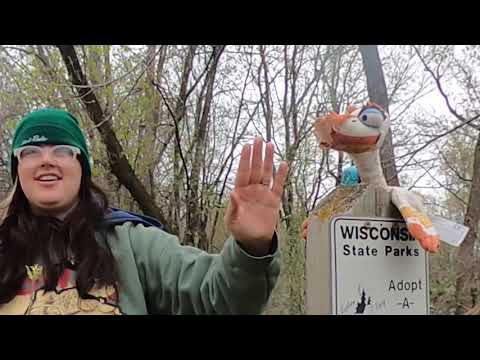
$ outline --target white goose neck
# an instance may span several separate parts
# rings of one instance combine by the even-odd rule
[[[378,150],[362,153],[349,154],[353,160],[358,169],[359,173],[362,183],[367,184],[375,185],[379,187],[387,187],[387,185],[383,172],[380,161],[380,155]]]

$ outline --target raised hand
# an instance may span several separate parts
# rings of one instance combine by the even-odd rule
[[[267,143],[265,149],[265,159],[262,155],[263,143],[262,138],[255,138],[253,146],[245,145],[242,149],[239,166],[236,177],[234,189],[230,195],[230,200],[225,217],[225,224],[233,236],[243,247],[250,254],[258,256],[266,255],[270,248],[272,239],[278,220],[282,194],[288,170],[288,166],[285,161],[281,161],[275,179],[273,175],[273,143]]]

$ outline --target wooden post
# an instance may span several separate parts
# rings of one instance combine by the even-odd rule
[[[332,258],[332,233],[331,228],[333,219],[344,216],[368,218],[390,218],[395,219],[404,224],[402,217],[391,201],[391,194],[383,188],[360,184],[356,186],[339,186],[326,197],[317,208],[310,220],[306,251],[306,314],[338,314],[338,305],[334,308],[332,301],[332,290],[345,284],[339,283],[333,284],[332,275],[332,263],[337,259]],[[363,284],[374,286],[376,291],[381,291],[386,293],[384,301],[388,302],[389,296],[396,295],[408,303],[403,305],[403,312],[399,310],[393,313],[408,313],[409,301],[413,292],[415,292],[417,303],[410,306],[424,306],[414,313],[422,313],[423,309],[429,307],[418,300],[419,285],[423,292],[420,297],[426,295],[428,304],[428,274],[420,275],[421,279],[405,279],[405,283],[394,280],[395,276],[401,276],[402,268],[401,264],[407,262],[417,264],[420,268],[427,257],[416,241],[395,241],[379,239],[374,244],[378,252],[378,256],[347,258],[342,264],[356,264],[360,261],[369,266],[375,266],[378,261],[378,272],[387,274],[394,271],[392,282],[388,282],[379,289],[368,277],[360,274],[362,270],[360,265],[359,273]],[[406,257],[397,256],[393,257],[394,246],[415,248],[419,255]],[[370,239],[359,240],[358,236],[350,242],[356,246],[367,243]],[[392,251],[391,255],[385,257],[385,247]],[[350,311],[344,310],[345,314],[354,312],[355,306],[350,306]],[[385,261],[396,264],[394,268],[386,265]],[[391,310],[383,308],[383,313],[391,313]],[[405,291],[405,286],[409,288],[411,292]],[[412,285],[414,280],[421,283]],[[387,236],[388,231],[386,229],[383,235]],[[342,268],[337,268],[337,272],[341,272]],[[351,301],[360,301],[360,297]],[[411,286],[416,288],[412,293]],[[398,305],[398,309],[402,309],[402,305]]]

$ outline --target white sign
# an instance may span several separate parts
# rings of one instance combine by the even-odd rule
[[[431,216],[432,223],[439,234],[441,240],[451,245],[456,247],[460,246],[463,241],[468,233],[469,228],[461,224],[456,223],[444,218],[437,216]]]
[[[429,313],[429,299],[428,260],[426,252],[422,249],[418,241],[409,234],[404,221],[398,219],[346,217],[341,216],[331,220],[330,227],[332,270],[332,313],[338,315],[425,315]]]

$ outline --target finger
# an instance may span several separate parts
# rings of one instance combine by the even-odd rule
[[[288,166],[287,162],[283,161],[280,164],[278,171],[274,180],[273,192],[279,197],[281,197],[283,192],[284,184],[287,176],[288,170]]]
[[[262,180],[262,184],[270,186],[273,175],[273,144],[269,142],[266,145],[265,155],[265,159],[263,169]]]
[[[263,167],[262,154],[263,142],[260,137],[256,137],[254,141],[252,156],[250,179],[249,184],[256,184],[261,182]]]
[[[236,176],[235,185],[239,187],[247,186],[249,181],[250,175],[250,164],[251,150],[251,146],[248,144],[243,146],[241,153],[238,171]]]

